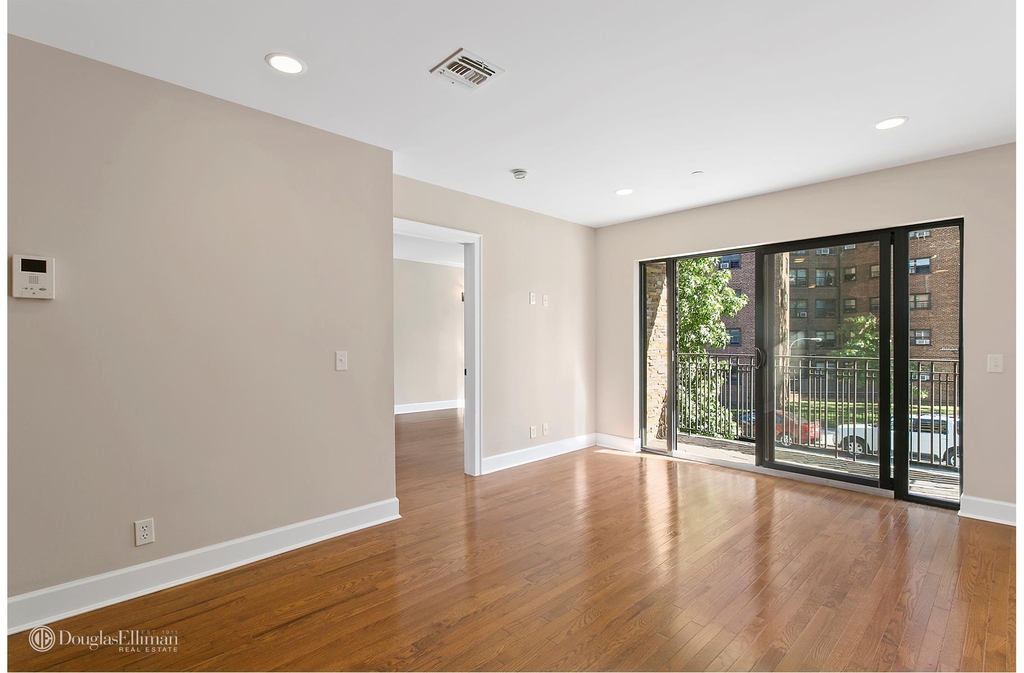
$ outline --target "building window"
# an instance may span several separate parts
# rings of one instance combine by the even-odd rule
[[[915,238],[919,238],[921,239],[930,237],[930,230],[920,230],[914,231],[909,232],[909,238],[913,239]]]
[[[880,274],[880,265],[871,265],[870,270],[870,278],[879,278]]]
[[[835,286],[835,269],[819,269],[821,268],[815,270],[815,282],[817,287],[831,287]]]
[[[815,254],[821,256],[831,255],[835,254],[833,248],[820,248],[815,250]]]
[[[733,254],[731,255],[723,255],[719,260],[719,268],[724,269],[737,269],[741,268],[741,256],[738,254]]]
[[[911,259],[909,263],[909,273],[914,274],[927,274],[931,273],[931,260],[928,256],[923,258]]]
[[[857,309],[857,300],[854,298],[848,298],[843,300],[843,309],[844,313],[855,313]]]
[[[931,329],[911,329],[910,332],[911,345],[916,346],[929,346],[932,344],[931,339]]]
[[[727,331],[729,335],[729,346],[738,346],[742,345],[741,328],[728,328]]]
[[[743,290],[739,288],[734,288],[734,292],[737,297],[742,297],[743,295]]]
[[[871,297],[869,300],[869,310],[874,313],[878,313],[880,310],[880,297]]]
[[[808,283],[808,270],[804,268],[790,268],[790,285],[796,287],[807,287]]]
[[[833,331],[817,331],[815,334],[816,339],[821,339],[820,344],[823,347],[834,347],[836,344],[836,333]]]
[[[803,299],[799,299],[797,300],[791,300],[790,305],[790,310],[792,317],[801,318],[808,318],[807,307],[807,300]]]
[[[855,266],[853,267],[845,267],[843,271],[844,281],[856,281],[857,275],[857,270]]]
[[[910,310],[931,309],[930,300],[930,293],[921,293],[917,294],[910,294]]]
[[[836,300],[815,300],[815,318],[832,318],[836,316]]]

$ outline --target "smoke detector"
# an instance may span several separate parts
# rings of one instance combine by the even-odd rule
[[[461,85],[471,90],[475,90],[492,79],[504,73],[504,70],[465,50],[460,48],[429,71],[430,72],[452,83]]]
[[[516,180],[521,180],[527,178],[528,172],[524,169],[513,169],[511,172],[513,176]]]

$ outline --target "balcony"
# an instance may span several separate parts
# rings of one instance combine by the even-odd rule
[[[794,355],[777,357],[773,373],[776,393],[774,439],[776,461],[877,479],[880,426],[891,435],[891,423],[878,417],[879,385],[878,359],[868,358]],[[678,398],[679,448],[687,452],[749,463],[754,463],[756,358],[754,354],[680,354],[678,368],[679,393]],[[958,362],[954,360],[915,359],[911,360],[910,438],[910,477],[913,492],[954,500],[959,496],[960,431],[961,423]]]

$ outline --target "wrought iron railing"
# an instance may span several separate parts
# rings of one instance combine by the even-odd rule
[[[775,405],[774,433],[776,445],[823,453],[845,460],[877,462],[881,432],[893,432],[886,413],[879,417],[880,379],[877,358],[793,355],[774,357]],[[679,356],[677,374],[679,387],[677,416],[680,433],[708,437],[754,441],[757,412],[755,408],[756,355],[686,353]],[[910,369],[910,463],[953,469],[959,465],[961,416],[959,366],[956,360],[912,359]]]

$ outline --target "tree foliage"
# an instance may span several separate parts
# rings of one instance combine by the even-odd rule
[[[747,295],[737,295],[730,285],[732,277],[731,271],[719,268],[719,256],[678,261],[678,344],[680,353],[706,353],[708,349],[721,349],[729,345],[729,336],[722,318],[735,316],[748,302]]]
[[[840,330],[840,342],[842,346],[834,351],[835,355],[853,357],[866,357],[877,358],[879,354],[879,321],[875,315],[849,317],[844,320]]]
[[[732,278],[731,271],[720,268],[719,257],[679,260],[677,274],[678,286],[677,291],[678,323],[677,334],[679,357],[678,373],[680,413],[680,429],[686,432],[708,436],[731,437],[735,436],[734,421],[729,412],[720,402],[721,385],[729,381],[730,363],[705,357],[709,349],[720,349],[728,346],[730,338],[722,318],[735,316],[749,301],[746,295],[738,295],[730,285]]]

